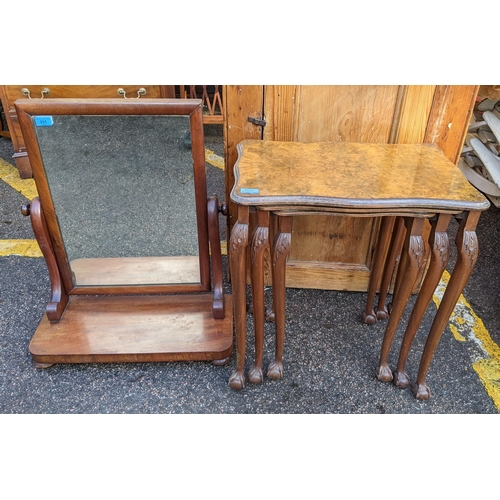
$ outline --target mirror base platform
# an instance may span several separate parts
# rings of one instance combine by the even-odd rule
[[[228,359],[232,351],[233,339],[232,295],[224,295],[226,313],[224,319],[214,319],[213,314],[213,294],[192,295],[174,295],[92,296],[76,295],[70,296],[68,306],[59,322],[50,322],[45,315],[30,342],[30,352],[35,364],[119,362],[215,361]]]

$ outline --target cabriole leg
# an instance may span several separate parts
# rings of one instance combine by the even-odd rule
[[[480,212],[463,213],[455,241],[458,253],[457,260],[441,302],[429,332],[421,359],[416,382],[413,386],[413,391],[417,399],[424,400],[430,398],[430,390],[425,381],[426,375],[439,341],[456,304],[471,273],[477,260],[478,252],[478,241],[475,231],[479,218]]]
[[[395,220],[394,216],[382,217],[379,235],[374,257],[368,290],[367,301],[365,310],[362,314],[362,318],[363,322],[370,325],[376,323],[377,319],[373,306],[378,285],[383,272],[384,264],[384,256],[386,256],[394,226]]]
[[[400,269],[398,273],[398,281],[400,285],[395,292],[392,309],[384,336],[381,351],[379,365],[377,373],[377,378],[382,381],[388,381],[392,380],[393,376],[388,364],[388,357],[394,336],[416,280],[420,269],[423,264],[424,250],[424,245],[422,234],[424,219],[420,218],[405,218],[406,234],[400,265]],[[401,278],[399,274],[402,273]]]
[[[230,265],[232,280],[232,286],[234,310],[234,316],[236,335],[236,369],[231,375],[229,381],[229,386],[234,389],[242,389],[245,385],[244,369],[246,345],[246,279],[245,252],[248,242],[249,212],[248,207],[238,206],[238,221],[234,226],[231,233],[230,242]]]
[[[286,261],[290,250],[292,225],[293,218],[288,216],[280,216],[278,219],[278,231],[273,242],[272,255],[272,272],[273,294],[273,303],[275,316],[276,342],[275,360],[271,362],[268,368],[267,376],[272,379],[281,379],[283,376],[283,356],[285,331],[285,313],[286,275]]]
[[[449,242],[448,235],[446,231],[448,226],[451,215],[445,214],[438,214],[431,222],[431,231],[429,241],[431,249],[431,255],[429,267],[409,320],[404,336],[401,347],[397,368],[393,375],[393,381],[395,385],[401,388],[405,388],[410,385],[410,381],[405,369],[407,358],[413,341],[423,317],[449,259]]]
[[[387,296],[392,278],[398,255],[400,254],[402,249],[406,230],[404,220],[402,217],[397,217],[393,231],[388,255],[386,259],[383,275],[380,287],[378,303],[377,307],[375,309],[377,319],[387,319],[389,315],[389,311],[386,305]]]
[[[265,312],[264,303],[264,259],[266,251],[269,251],[269,212],[260,210],[257,214],[257,225],[254,231],[251,246],[251,279],[253,310],[255,329],[255,364],[249,369],[248,376],[251,383],[261,383],[263,380],[263,372],[262,368],[263,358]]]

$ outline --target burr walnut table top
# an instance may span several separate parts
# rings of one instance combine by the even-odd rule
[[[299,209],[305,211],[318,209],[372,216],[388,214],[401,214],[428,215],[434,212],[459,213],[463,211],[484,210],[489,206],[488,200],[469,183],[458,167],[448,160],[437,146],[430,144],[398,144],[334,143],[328,142],[306,143],[252,140],[244,140],[238,146],[239,158],[235,165],[235,184],[231,194],[231,200],[240,205],[247,205],[275,211]]]

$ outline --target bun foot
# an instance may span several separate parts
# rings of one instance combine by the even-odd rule
[[[362,313],[362,320],[365,324],[372,325],[376,323],[377,321],[377,317],[376,317],[374,312],[372,310],[372,312],[368,314],[365,312]]]
[[[377,376],[378,380],[385,382],[389,382],[393,380],[393,375],[388,365],[380,365],[378,371]]]
[[[222,366],[227,364],[230,358],[230,356],[223,359],[217,360],[212,360],[212,364],[216,366]]]
[[[377,309],[376,312],[376,316],[378,320],[384,320],[388,318],[389,316],[389,312],[387,308],[385,307],[382,309]]]
[[[412,387],[415,397],[420,400],[425,400],[429,399],[431,394],[428,386],[424,384],[418,384],[414,383]]]
[[[42,363],[34,361],[33,363],[35,368],[39,369],[43,369],[48,368],[54,365],[54,363]]]
[[[267,374],[268,378],[274,379],[275,380],[282,379],[283,377],[283,363],[278,361],[274,361],[272,362],[271,362],[268,368]]]
[[[264,377],[262,368],[254,365],[250,369],[248,373],[248,378],[251,383],[255,384],[259,384],[263,382]]]
[[[393,374],[393,383],[399,388],[404,389],[410,386],[410,380],[406,372],[400,372],[394,371]]]
[[[243,373],[237,371],[232,373],[230,377],[228,385],[233,389],[236,390],[240,390],[244,388],[245,386],[245,378]]]

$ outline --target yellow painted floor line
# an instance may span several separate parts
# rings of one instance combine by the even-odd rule
[[[500,412],[500,347],[494,342],[482,321],[475,313],[472,308],[463,295],[461,295],[455,308],[452,314],[448,325],[456,340],[462,342],[473,342],[477,347],[477,358],[472,360],[472,366],[478,375],[488,394],[492,399],[496,407]],[[433,297],[436,306],[439,306],[443,295],[450,277],[449,273],[445,271]]]
[[[34,180],[32,179],[20,179],[17,168],[6,161],[0,158],[0,179],[27,198],[31,200],[38,195]],[[0,240],[0,256],[17,255],[28,257],[42,257],[41,251],[35,239],[29,240]],[[224,159],[208,149],[205,149],[205,161],[215,167],[224,170]],[[221,245],[222,254],[227,256],[227,243],[222,240]]]
[[[17,169],[12,165],[6,161],[0,158],[0,179],[27,198],[29,201],[38,195],[35,184],[33,179],[21,179]],[[27,257],[43,257],[36,239],[10,239],[8,240],[0,240],[0,256],[17,255]]]
[[[0,158],[0,179],[19,192],[24,196],[30,200],[38,196],[37,190],[33,179],[21,179],[18,172],[17,168]]]
[[[224,170],[225,166],[224,159],[216,154],[212,151],[206,148],[205,151],[205,161],[211,165],[220,169]]]
[[[9,240],[0,240],[0,256],[4,256],[15,255],[27,257],[41,257],[43,256],[39,246],[35,239],[13,239]]]
[[[22,194],[27,198],[31,200],[38,195],[35,184],[34,179],[21,179],[19,176],[18,170],[11,164],[0,158],[0,179]],[[215,167],[224,170],[225,166],[224,159],[208,149],[205,149],[205,158],[206,162]]]

